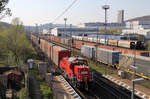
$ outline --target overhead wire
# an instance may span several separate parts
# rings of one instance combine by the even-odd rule
[[[51,22],[54,23],[66,13],[78,0],[74,0],[62,13],[54,19],[55,20]]]

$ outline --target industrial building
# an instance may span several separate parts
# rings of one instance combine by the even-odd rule
[[[117,22],[109,23],[107,23],[107,27],[106,28],[109,29],[124,29],[125,28],[124,19],[124,10],[120,10],[119,9],[118,14]],[[104,29],[105,29],[105,22],[87,22],[89,23],[80,24],[79,27],[90,28],[98,28],[103,30]]]
[[[91,22],[89,23],[85,23],[79,26],[81,27],[90,28],[94,28],[105,29],[105,24],[104,22],[97,22],[93,23],[95,22]],[[107,27],[106,28],[109,29],[121,29],[125,28],[125,24],[119,23],[107,23]]]
[[[99,31],[98,30],[97,28],[55,28],[51,30],[51,34],[55,36],[69,36],[74,35],[79,36],[91,34],[95,34]]]
[[[143,35],[148,39],[150,39],[150,16],[144,16],[142,17],[135,18],[133,19],[127,20],[125,24],[126,24],[126,28],[122,30],[123,34],[122,32],[123,36],[125,34],[136,34]]]
[[[124,23],[124,10],[119,10],[118,13],[118,18],[117,22],[120,23]]]

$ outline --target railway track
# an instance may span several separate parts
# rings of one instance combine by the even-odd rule
[[[96,71],[94,75],[94,80],[97,85],[108,92],[110,94],[108,96],[112,97],[110,98],[113,99],[131,99],[131,92],[130,91],[125,89],[118,85],[117,85],[114,83],[105,78],[100,74],[99,75]],[[137,96],[135,96],[135,99],[141,99]],[[105,99],[110,99],[106,97],[107,98],[102,98]]]
[[[98,73],[94,71],[95,72],[94,77],[94,84],[90,86],[89,87],[90,90],[87,92],[81,90],[77,91],[81,94],[85,94],[83,98],[86,99],[131,99],[131,92],[122,88],[119,86],[110,81],[103,77]],[[65,44],[61,44],[57,42],[49,40],[53,43],[60,46],[73,51],[73,53],[75,53],[79,55],[81,54],[79,49],[73,48],[69,47],[71,46],[66,46]],[[136,96],[135,99],[140,99],[140,98]],[[104,65],[106,66],[105,64],[101,64],[104,66]],[[86,98],[85,96],[86,94]]]

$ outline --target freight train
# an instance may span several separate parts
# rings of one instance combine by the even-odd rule
[[[79,57],[71,57],[71,51],[68,50],[62,47],[58,46],[43,39],[39,39],[39,38],[33,35],[31,35],[31,39],[33,43],[40,47],[40,48],[49,59],[53,61],[53,62],[56,66],[57,70],[59,70],[59,72],[63,74],[65,78],[69,80],[74,86],[79,87],[83,87],[87,89],[88,85],[92,83],[93,75],[92,77],[92,72],[88,65],[87,61],[83,58]]]
[[[79,40],[72,38],[73,39],[69,38],[59,37],[54,36],[50,35],[52,36],[42,36],[43,38],[47,40],[51,40],[56,42],[70,46],[78,49],[81,50],[81,46],[84,45],[95,47],[96,46],[99,48],[103,48],[109,50],[122,52],[120,53],[125,54],[135,54],[141,56],[149,56],[149,52],[148,51],[144,51],[136,50],[136,51],[132,49],[120,47],[117,47],[108,45],[104,45],[91,42],[83,41],[81,39]],[[129,47],[129,44],[130,42],[127,43],[125,40],[125,43],[122,39],[122,42],[118,43],[121,45],[125,47]],[[86,40],[85,38],[84,40]],[[111,41],[113,41],[112,39]],[[111,44],[113,44],[112,42]],[[104,43],[104,40],[103,41]]]
[[[137,73],[141,76],[142,76],[150,78],[150,71],[147,71],[150,69],[148,64],[150,64],[150,62],[149,57],[145,57],[145,56],[149,56],[149,52],[136,51],[134,50],[119,48],[112,48],[114,47],[100,45],[96,46],[95,45],[94,43],[82,42],[83,41],[73,40],[73,41],[67,38],[61,38],[54,36],[46,36],[45,39],[51,40],[62,44],[69,45],[74,44],[71,46],[80,49],[81,53],[82,54],[92,59],[95,59],[103,63],[108,64],[115,67],[119,65],[119,67],[124,68],[125,66],[125,65],[121,64],[123,63],[125,64],[126,62],[126,69],[130,69],[130,65],[135,65],[139,68],[138,69]],[[137,61],[141,61],[140,63],[138,62],[138,64],[133,64],[137,62]],[[135,56],[136,54],[136,58],[132,58]],[[142,63],[146,61],[146,64]],[[127,55],[130,54],[130,56]],[[121,58],[122,57],[124,58]],[[141,63],[143,64],[140,64]]]
[[[119,47],[131,49],[143,50],[146,49],[146,43],[144,43],[144,41],[130,40],[124,40],[110,39],[106,38],[106,40],[103,38],[96,38],[88,37],[76,36],[72,36],[74,39],[79,40],[91,42],[96,43],[103,44],[104,45],[105,44],[111,46]]]

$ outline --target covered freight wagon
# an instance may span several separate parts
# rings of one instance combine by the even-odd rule
[[[48,42],[48,47],[47,52],[46,52],[49,59],[51,59],[51,55],[52,57],[51,53],[52,47],[56,45],[55,44]]]
[[[129,49],[134,49],[136,45],[135,41],[136,42],[137,41],[125,40],[119,40],[118,43],[119,48],[120,47],[131,48]]]
[[[139,56],[136,55],[136,56],[128,54],[120,54],[119,57],[119,66],[123,67],[124,68],[130,69],[131,66],[136,66],[137,68],[136,72],[138,73],[142,73],[146,76],[150,77],[150,58],[149,57]]]
[[[95,58],[95,47],[84,45],[82,46],[81,47],[81,53],[86,56],[93,59]]]
[[[110,39],[108,41],[108,45],[114,46],[118,46],[118,40]]]
[[[116,51],[109,50],[100,48],[98,48],[97,51],[96,55],[97,53],[97,60],[101,61],[108,64],[114,65],[119,63],[119,56],[120,52]]]

